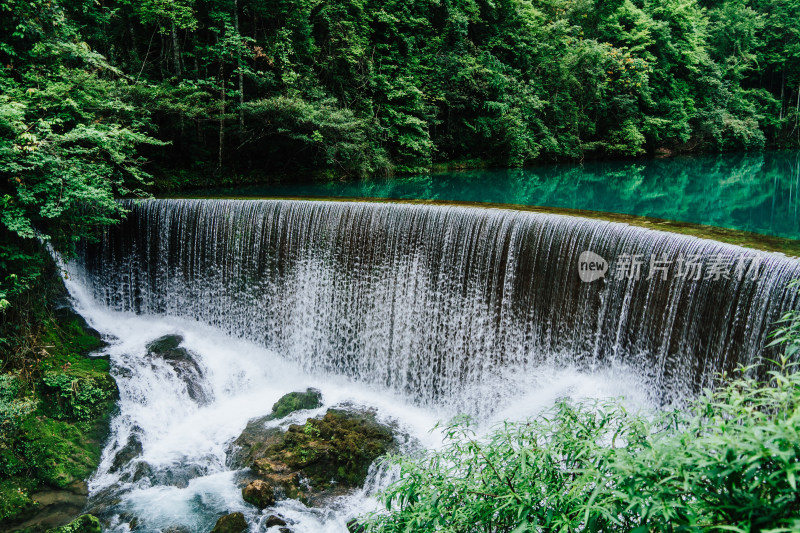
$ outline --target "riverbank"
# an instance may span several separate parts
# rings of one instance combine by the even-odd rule
[[[88,494],[87,480],[97,468],[118,394],[116,385],[109,373],[109,361],[105,358],[89,356],[105,343],[70,306],[62,279],[50,263],[45,273],[32,289],[36,297],[29,298],[30,308],[17,311],[24,314],[12,328],[4,323],[4,332],[13,331],[18,334],[8,352],[4,353],[3,372],[0,376],[0,530],[34,533],[65,525],[75,519],[85,507]]]

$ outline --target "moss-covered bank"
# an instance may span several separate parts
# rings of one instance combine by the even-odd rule
[[[69,307],[63,283],[51,264],[46,273],[31,290],[32,294],[25,309],[14,310],[14,316],[3,315],[3,332],[13,340],[3,347],[0,378],[0,530],[42,531],[64,525],[76,517],[86,502],[87,489],[85,481],[97,467],[118,393],[116,384],[109,374],[109,360],[87,355],[104,344],[100,337]]]

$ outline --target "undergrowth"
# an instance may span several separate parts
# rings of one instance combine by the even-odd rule
[[[595,401],[563,401],[541,416],[525,422],[507,422],[480,438],[467,418],[458,418],[445,427],[445,446],[413,456],[394,456],[390,461],[400,467],[401,478],[380,495],[386,509],[363,519],[367,531],[375,533],[424,532],[490,533],[557,532],[779,532],[800,531],[800,369],[793,359],[800,345],[800,313],[790,312],[784,315],[773,335],[773,344],[784,344],[786,354],[768,368],[740,368],[735,376],[720,375],[714,389],[707,389],[684,409],[667,412],[634,413],[627,410],[621,400]]]

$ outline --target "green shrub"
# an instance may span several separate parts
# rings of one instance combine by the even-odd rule
[[[23,385],[15,374],[2,374],[0,377],[0,434],[10,433],[17,427],[21,420],[35,409],[36,404],[32,398],[19,396]]]
[[[45,403],[47,414],[55,419],[63,420],[90,421],[108,411],[110,403],[116,398],[117,390],[113,379],[107,374],[96,372],[69,372],[51,371],[44,374],[42,379],[43,387],[43,395],[51,400]]]
[[[445,429],[446,440],[444,448],[414,457],[394,457],[401,470],[401,479],[386,490],[382,497],[389,511],[371,516],[366,524],[372,533],[444,531],[473,532],[577,531],[632,532],[665,531],[800,531],[800,492],[796,489],[800,470],[800,371],[784,361],[780,370],[769,372],[765,382],[746,377],[730,380],[722,378],[716,390],[708,390],[683,411],[643,415],[629,413],[619,401],[561,402],[550,412],[529,422],[504,424],[484,438],[477,438],[466,419],[457,420]]]
[[[90,514],[86,514],[80,516],[68,524],[57,528],[48,530],[47,533],[100,533],[102,530],[100,522],[98,518]]]

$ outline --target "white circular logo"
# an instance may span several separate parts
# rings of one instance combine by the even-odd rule
[[[598,279],[603,278],[608,270],[608,262],[601,256],[591,251],[585,251],[580,254],[578,261],[578,268],[580,279],[584,282],[592,282]]]

